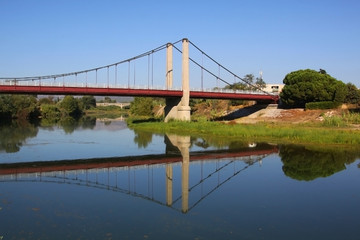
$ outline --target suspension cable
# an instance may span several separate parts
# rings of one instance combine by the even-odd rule
[[[196,61],[189,57],[189,60],[195,64],[199,67],[201,68],[211,75],[216,78],[219,78],[219,80],[229,85],[232,85],[229,83],[225,80],[221,78],[220,78],[213,73],[204,67],[200,65],[202,64],[197,63]],[[178,48],[175,46],[173,46],[175,49],[181,53],[183,52]]]
[[[97,71],[106,68],[107,68],[109,72],[109,68],[115,66],[116,69],[118,64],[122,64],[127,62],[129,63],[128,78],[128,85],[130,88],[130,62],[139,58],[145,57],[151,55],[152,55],[152,61],[151,81],[153,86],[153,80],[154,74],[153,70],[154,64],[153,57],[154,53],[162,50],[166,48],[168,43],[160,46],[151,50],[138,55],[134,57],[130,58],[111,64],[95,68],[74,72],[59,74],[39,76],[27,77],[0,77],[0,80],[17,81],[32,81],[37,80],[41,81],[43,79],[54,79],[62,77],[63,79],[63,85],[64,83],[64,77],[71,76],[75,75],[76,80],[78,74],[88,73],[92,71],[96,71],[96,84],[97,82]],[[213,73],[204,67],[203,66],[203,58],[201,64],[189,57],[189,60],[199,67],[200,67],[203,75],[203,71],[205,71],[217,79],[223,82],[228,85],[232,85],[228,82],[220,77],[220,68],[222,68],[230,74],[234,76],[234,79],[238,78],[239,79],[247,84],[260,91],[269,95],[273,95],[261,89],[255,85],[245,79],[240,77],[222,65],[207,54],[194,44],[193,42],[189,41],[190,44],[208,58],[219,66],[219,76]],[[172,43],[172,46],[181,53],[183,52],[174,45],[182,41],[182,39]],[[117,68],[115,71],[115,75],[117,75]],[[134,74],[134,82],[135,80],[135,72]]]
[[[211,60],[222,68],[229,73],[239,79],[251,86],[260,91],[267,94],[271,95],[271,94],[265,91],[253,84],[243,78],[240,77],[231,71],[227,68],[222,65],[218,62],[208,55],[193,43],[189,40],[189,43],[199,51]],[[230,85],[232,84],[227,83]]]
[[[95,71],[115,66],[121,64],[147,56],[149,54],[157,52],[162,50],[166,48],[167,44],[164,44],[160,46],[151,50],[138,55],[134,57],[130,58],[111,64],[95,68],[79,71],[60,74],[46,75],[41,76],[23,77],[0,77],[0,80],[4,80],[23,81],[37,80],[48,79],[53,79],[54,77],[58,78],[60,77],[69,76],[77,74],[82,74],[88,72]],[[178,40],[172,44],[176,44],[182,40]]]

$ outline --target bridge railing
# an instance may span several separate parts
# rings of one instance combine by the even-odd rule
[[[151,90],[176,91],[182,91],[182,87],[177,87],[167,88],[164,86],[151,86],[143,85],[129,86],[125,84],[89,83],[85,83],[81,82],[77,83],[73,82],[49,81],[19,81],[8,79],[10,80],[0,80],[0,86],[32,86],[37,87],[35,86],[42,87],[61,87],[84,88],[107,88],[128,89]],[[190,88],[190,91],[201,92],[226,93],[245,94],[268,95],[272,95],[276,96],[278,94],[256,90],[237,90],[217,88]]]

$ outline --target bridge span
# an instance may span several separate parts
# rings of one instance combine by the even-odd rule
[[[58,84],[54,85],[48,84],[42,84],[32,82],[20,83],[12,83],[0,82],[0,93],[15,94],[25,94],[48,95],[83,95],[106,96],[131,96],[152,97],[175,98],[181,98],[183,94],[183,90],[179,89],[143,88],[140,87],[130,88],[118,86],[96,86],[70,85],[62,86]],[[218,99],[241,100],[253,100],[268,103],[273,103],[278,101],[279,95],[271,95],[261,92],[243,91],[237,90],[215,89],[190,89],[189,94],[190,98]]]
[[[104,66],[76,72],[30,77],[0,77],[0,93],[17,94],[73,95],[125,96],[166,97],[165,117],[165,121],[172,119],[189,121],[191,110],[189,104],[189,98],[220,99],[247,100],[261,101],[268,103],[275,103],[280,99],[278,95],[264,91],[254,83],[235,74],[215,60],[186,38],[173,43],[168,43],[139,55],[119,62]],[[164,77],[164,87],[158,89],[153,87],[154,77],[154,62],[153,58],[154,54],[166,48],[165,72],[162,76]],[[147,79],[147,87],[141,87],[136,86],[136,66],[135,61],[139,59],[147,59],[146,67],[140,73],[142,82]],[[199,70],[200,75],[191,81],[192,85],[196,80],[200,80],[201,84],[200,89],[196,90],[190,88],[190,68],[193,72]],[[220,82],[231,87],[231,82],[235,83],[241,83],[242,88],[250,91],[225,90],[218,86]],[[173,49],[181,54],[181,71],[177,71],[174,66]],[[177,72],[181,72],[181,87],[177,89],[173,87],[173,75]],[[199,54],[201,61],[189,56],[189,46],[194,49],[194,55]],[[210,91],[204,88],[205,75],[207,78],[207,83],[213,86]],[[125,66],[127,74],[121,75],[119,70],[120,66]],[[119,80],[124,80],[127,79],[127,84],[121,87],[117,84]],[[182,49],[176,47],[181,41]],[[99,85],[101,80],[107,84]],[[209,62],[204,64],[204,58]],[[112,78],[115,84],[110,83]],[[133,64],[131,68],[131,61]]]

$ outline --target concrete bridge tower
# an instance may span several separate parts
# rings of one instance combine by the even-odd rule
[[[189,77],[189,41],[185,37],[182,41],[182,86],[183,96],[180,98],[166,98],[165,117],[165,122],[167,122],[171,119],[179,120],[184,121],[190,121],[190,115],[191,109],[189,105],[190,94]],[[167,46],[166,75],[166,85],[167,89],[172,88],[172,73],[173,69],[172,58],[172,44],[169,43]]]

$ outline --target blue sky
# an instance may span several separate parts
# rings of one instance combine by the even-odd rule
[[[332,76],[346,83],[351,82],[360,87],[360,78],[358,72],[360,68],[360,0],[251,0],[207,1],[185,0],[181,1],[93,0],[0,0],[0,77],[14,77],[55,74],[82,70],[109,64],[131,57],[166,43],[173,42],[186,37],[219,62],[240,76],[251,73],[257,77],[262,70],[265,83],[281,83],[286,74],[296,70],[309,68],[315,70],[324,69]]]

